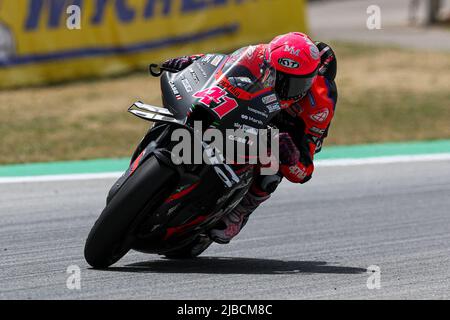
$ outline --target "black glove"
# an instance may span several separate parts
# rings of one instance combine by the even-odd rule
[[[319,70],[319,75],[323,76],[330,80],[334,80],[336,76],[337,68],[337,63],[335,54],[331,47],[325,43],[321,42],[317,42],[315,43],[320,52],[321,56],[321,64]]]
[[[192,57],[188,56],[183,56],[176,58],[170,59],[166,61],[162,64],[162,67],[180,71],[184,69],[193,63],[194,59]]]

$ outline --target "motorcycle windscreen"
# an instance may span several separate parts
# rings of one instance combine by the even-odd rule
[[[269,61],[264,57],[255,53],[255,47],[252,46],[240,49],[229,55],[215,76],[217,85],[226,89],[236,97],[240,99],[250,100],[259,95],[274,90],[276,79],[276,69],[270,65]]]

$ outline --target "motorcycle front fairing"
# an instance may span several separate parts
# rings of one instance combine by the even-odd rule
[[[276,71],[267,61],[261,60],[255,69],[255,63],[249,66],[248,57],[252,47],[238,50],[230,55],[218,54],[208,54],[199,59],[183,70],[176,73],[164,72],[161,77],[162,99],[165,109],[158,108],[135,102],[136,110],[131,110],[135,115],[154,122],[165,123],[184,127],[191,131],[194,121],[201,120],[204,125],[203,129],[214,128],[221,130],[225,137],[226,129],[241,129],[247,132],[256,132],[260,129],[266,129],[271,120],[280,110],[280,105],[274,90]],[[220,166],[219,175],[223,172],[233,181],[233,176],[228,175],[229,167]],[[143,151],[141,146],[134,155],[133,160]],[[256,139],[256,136],[249,135],[249,139]],[[258,143],[257,140],[250,143]],[[226,136],[231,139],[234,137]]]
[[[208,111],[217,124],[215,127],[221,129],[236,129],[244,127],[252,127],[256,129],[266,129],[270,121],[280,110],[279,100],[274,90],[276,75],[276,70],[266,61],[262,60],[258,68],[250,68],[247,61],[250,48],[246,50],[240,49],[230,55],[216,54],[208,54],[196,61],[188,67],[177,73],[164,73],[161,78],[162,99],[164,105],[178,120],[183,121],[195,108],[201,108]]]
[[[198,99],[194,95],[195,93],[211,86],[215,81],[214,76],[220,67],[220,62],[226,60],[228,56],[223,54],[217,54],[215,55],[207,55],[191,64],[190,66],[181,71],[176,73],[166,72],[162,74],[160,82],[162,94],[162,101],[164,106],[173,114],[176,119],[181,120],[186,118],[192,106],[196,104]]]
[[[228,56],[220,54],[206,55],[179,73],[163,73],[161,78],[162,100],[168,112],[156,110],[159,118],[150,118],[146,112],[154,112],[153,107],[140,104],[135,114],[143,118],[164,124],[162,127],[183,127],[192,131],[193,121],[200,120],[210,128],[215,128],[225,133],[225,129],[241,129],[251,131],[267,128],[272,118],[281,108],[274,90],[275,70],[267,64],[261,64],[256,73],[241,63],[248,53],[241,50]],[[171,245],[183,245],[174,230],[182,231],[179,235],[188,242],[188,233],[194,235],[215,224],[225,212],[230,210],[241,200],[249,187],[253,170],[251,165],[246,167],[219,163],[221,164],[194,166],[177,166],[180,173],[180,182],[176,194],[186,193],[180,200],[173,194],[170,199],[176,201],[168,201],[158,210],[161,214],[154,215],[150,225],[163,225],[167,232],[164,237],[165,247],[171,249]],[[168,164],[172,155],[165,150],[160,150],[159,146],[149,145],[144,137],[145,143],[140,152],[135,152],[134,161],[144,161],[137,156],[143,153],[147,155],[146,149],[164,158]],[[161,243],[152,248],[142,245],[134,249],[151,253],[156,247],[159,254],[164,251]],[[208,148],[208,144],[202,143],[203,149]],[[185,230],[179,230],[180,226],[187,226]],[[190,225],[193,221],[199,224]]]

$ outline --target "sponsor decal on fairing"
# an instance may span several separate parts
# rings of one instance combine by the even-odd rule
[[[170,81],[168,82],[171,88],[171,89],[177,100],[182,100],[182,95],[181,97],[180,93],[174,83],[175,82]]]
[[[222,60],[223,58],[223,56],[217,56],[212,60],[211,65],[212,65],[217,67]]]
[[[262,98],[262,102],[265,104],[270,104],[277,101],[277,98],[275,94],[271,94],[271,95],[266,96]]]
[[[181,81],[187,93],[189,93],[193,91],[193,89],[191,85],[187,79],[182,79],[182,81]]]

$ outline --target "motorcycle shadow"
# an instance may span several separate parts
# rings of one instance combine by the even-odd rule
[[[340,274],[357,274],[366,273],[368,269],[354,267],[331,265],[324,261],[290,261],[270,259],[244,258],[230,257],[202,257],[194,259],[180,260],[163,259],[161,260],[154,260],[129,264],[122,267],[109,267],[106,271],[146,273],[165,273],[220,274],[298,274],[312,274],[317,273]]]

